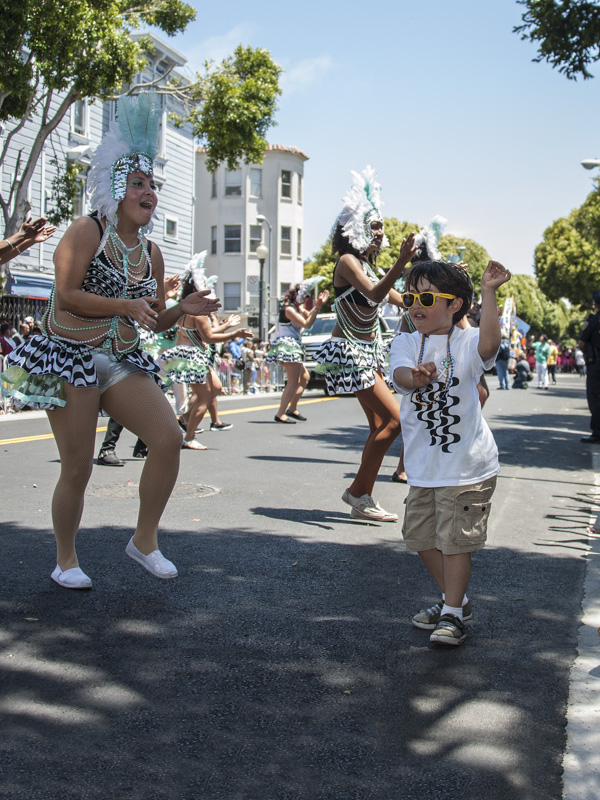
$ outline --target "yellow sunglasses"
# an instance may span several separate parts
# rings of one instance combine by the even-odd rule
[[[417,299],[421,306],[427,308],[432,307],[438,297],[448,299],[456,299],[455,295],[443,293],[425,292],[420,293],[406,292],[402,294],[402,302],[405,308],[412,308]]]

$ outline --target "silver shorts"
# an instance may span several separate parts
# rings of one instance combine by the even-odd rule
[[[120,362],[112,360],[108,354],[101,352],[96,352],[91,355],[97,372],[98,384],[101,394],[128,376],[135,373],[144,373],[140,368],[128,361],[124,360]]]

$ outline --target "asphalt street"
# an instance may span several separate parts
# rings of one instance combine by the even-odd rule
[[[600,676],[595,639],[582,650],[582,603],[597,544],[585,530],[600,512],[594,450],[578,441],[589,430],[583,380],[570,374],[548,391],[497,391],[494,377],[485,414],[498,442],[502,466],[492,510],[487,548],[476,554],[470,592],[474,610],[465,645],[454,649],[430,646],[427,632],[411,627],[410,616],[438,598],[417,557],[405,552],[399,524],[365,524],[351,519],[340,497],[355,472],[367,429],[356,399],[309,394],[300,408],[309,421],[288,427],[272,421],[279,400],[268,395],[223,400],[222,419],[235,424],[231,431],[199,434],[208,451],[183,451],[179,482],[163,518],[160,548],[179,567],[178,579],[159,582],[123,553],[136,518],[136,493],[143,462],[131,457],[134,438],[126,432],[117,447],[125,468],[94,467],[77,545],[81,564],[94,583],[92,591],[68,591],[48,578],[55,564],[49,505],[59,469],[56,447],[44,416],[24,413],[0,419],[1,538],[0,587],[0,795],[15,800],[427,800],[560,800],[563,796],[563,760],[568,752],[568,800],[598,800],[600,786],[585,753],[578,751],[577,715],[590,710],[590,694],[582,694],[572,722],[568,709],[571,670],[594,686]],[[387,509],[401,512],[408,487],[390,482],[400,449],[398,442],[386,458],[373,496]]]

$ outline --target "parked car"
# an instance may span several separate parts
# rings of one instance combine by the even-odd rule
[[[334,313],[324,313],[318,315],[312,327],[302,332],[302,343],[305,353],[305,365],[309,372],[311,382],[324,382],[324,375],[319,373],[315,372],[316,363],[315,354],[321,345],[329,338],[335,326],[336,318]],[[384,317],[379,317],[382,339],[385,344],[395,336],[398,318]]]

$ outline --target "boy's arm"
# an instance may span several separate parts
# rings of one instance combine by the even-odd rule
[[[397,367],[393,373],[393,381],[395,386],[405,393],[408,393],[416,389],[425,387],[438,376],[437,368],[434,362],[427,362],[414,368],[408,367]]]
[[[481,280],[481,313],[479,327],[479,338],[478,351],[481,358],[484,362],[493,358],[497,353],[501,340],[501,334],[497,308],[496,293],[497,288],[510,279],[511,275],[499,262],[489,261]]]

